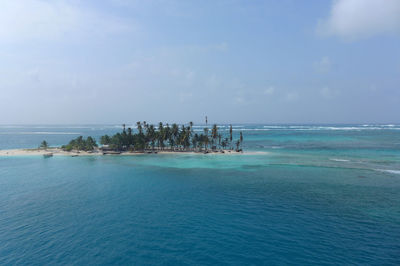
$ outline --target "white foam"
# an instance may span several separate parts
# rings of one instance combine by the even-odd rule
[[[33,126],[27,125],[28,126],[22,125],[0,125],[0,128],[4,128],[13,129],[13,128],[18,129],[24,129],[22,128],[29,129],[92,129],[96,128],[92,126],[91,127],[85,126],[71,126],[65,125],[67,126],[58,125],[60,126],[54,125],[50,125],[48,126],[44,125],[39,126],[31,125]]]
[[[400,174],[400,170],[395,170],[387,169],[389,170],[383,169],[375,169],[379,171],[384,172],[395,174]]]
[[[232,131],[272,131],[277,130],[292,131],[353,131],[376,130],[400,130],[400,127],[395,126],[393,127],[387,127],[367,126],[369,127],[363,126],[348,126],[344,127],[332,126],[286,126],[288,127],[280,126],[264,126],[261,128],[254,128],[234,127]],[[227,131],[230,129],[226,127],[219,126],[219,131]],[[203,129],[202,125],[198,127],[194,126],[195,130],[202,131],[199,128]]]
[[[336,158],[331,158],[328,160],[339,162],[348,162],[351,160]]]
[[[288,127],[286,126],[274,126],[270,125],[272,126],[262,126],[265,128],[283,128],[283,129]]]
[[[258,128],[250,129],[243,128],[239,129],[231,129],[234,131],[270,131],[271,129],[262,128]]]
[[[74,132],[0,132],[1,135],[36,135],[79,135],[82,133]]]

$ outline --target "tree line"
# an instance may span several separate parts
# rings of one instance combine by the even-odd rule
[[[232,149],[236,146],[236,150],[240,151],[242,146],[243,138],[242,132],[240,132],[240,137],[235,143],[233,140],[233,133],[232,126],[229,127],[229,136],[223,136],[220,132],[218,127],[215,123],[210,130],[207,126],[204,128],[202,133],[198,134],[193,131],[193,124],[191,121],[186,125],[179,126],[175,123],[171,125],[160,122],[157,128],[153,125],[145,122],[136,122],[137,130],[135,134],[130,126],[127,129],[124,123],[122,132],[111,136],[105,135],[101,137],[100,144],[107,145],[110,149],[120,151],[129,150],[133,151],[156,150],[171,150],[192,151],[196,150],[201,151],[203,150]]]
[[[71,140],[67,145],[63,145],[61,148],[66,151],[78,150],[87,151],[92,151],[98,146],[95,139],[93,137],[89,136],[85,139],[81,136],[80,136],[75,139]]]
[[[240,131],[239,140],[233,141],[233,130],[231,124],[227,136],[223,135],[216,124],[212,126],[211,130],[206,126],[200,134],[194,132],[192,121],[185,125],[179,126],[175,123],[171,125],[160,122],[157,128],[153,125],[145,122],[136,122],[137,130],[135,133],[131,127],[126,128],[125,124],[122,125],[122,131],[111,136],[107,135],[101,136],[100,141],[103,149],[107,149],[115,151],[141,151],[152,150],[187,151],[193,151],[224,150],[229,149],[238,151],[242,151],[243,135]],[[70,141],[67,145],[60,146],[63,150],[68,151],[76,150],[91,151],[98,147],[95,138],[88,136],[86,139],[80,136]],[[47,148],[48,145],[46,141],[42,141],[40,148]]]

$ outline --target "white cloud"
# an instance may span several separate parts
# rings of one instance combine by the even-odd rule
[[[214,49],[219,51],[226,52],[228,49],[228,44],[225,42],[224,42],[214,45]]]
[[[299,96],[297,92],[288,92],[287,94],[286,92],[285,99],[286,101],[291,102],[295,101],[297,100]]]
[[[195,77],[195,72],[191,70],[190,70],[188,71],[187,71],[185,75],[186,79],[191,80],[193,80]]]
[[[72,37],[83,37],[89,35],[96,35],[101,36],[113,33],[124,32],[132,30],[132,28],[119,19],[108,15],[99,13],[73,4],[69,1],[61,0],[50,1],[36,0],[23,0],[19,1],[9,0],[5,0],[1,2],[0,17],[0,42],[7,42],[24,41],[33,39],[44,40],[50,40],[69,39]]]
[[[380,34],[387,34],[400,33],[400,0],[335,0],[332,5],[330,17],[318,23],[317,32],[322,35],[329,36],[338,36],[342,38],[352,40],[360,38],[364,38]]]
[[[271,86],[271,87],[268,88],[264,90],[264,94],[266,95],[270,95],[274,94],[275,90],[275,88]]]
[[[237,104],[242,104],[246,103],[246,101],[243,97],[239,96],[235,96],[233,99],[234,103]]]
[[[320,58],[322,59],[314,63],[314,67],[318,72],[325,73],[330,71],[332,63],[329,57],[325,56],[326,57]]]
[[[326,87],[325,87],[320,90],[320,92],[321,96],[326,99],[331,99],[337,96],[340,93],[336,90],[334,90],[330,88]]]
[[[233,98],[233,103],[239,105],[241,105],[248,104],[250,100],[251,102],[251,98],[249,98],[250,95],[248,94],[246,90],[239,89],[233,94],[235,94]]]
[[[196,45],[198,44],[192,45],[188,45],[180,47],[181,50],[184,49],[190,52],[195,53],[200,53],[219,52],[227,52],[229,49],[229,44],[225,42],[220,42],[222,43],[216,43],[201,45]]]
[[[215,89],[215,90],[221,87],[222,85],[222,83],[220,79],[214,74],[213,74],[210,76],[205,78],[204,82],[204,86],[208,88]]]

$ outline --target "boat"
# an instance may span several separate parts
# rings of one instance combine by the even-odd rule
[[[112,155],[121,154],[121,152],[119,151],[103,151],[103,155]]]
[[[46,153],[44,154],[43,155],[44,158],[49,158],[53,156],[53,153]]]

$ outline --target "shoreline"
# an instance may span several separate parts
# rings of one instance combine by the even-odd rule
[[[185,154],[208,155],[250,155],[265,154],[265,152],[238,152],[234,150],[224,150],[224,152],[216,151],[208,151],[208,153],[201,152],[197,151],[185,151],[157,150],[153,152],[152,151],[136,152],[129,152],[129,151],[118,153],[112,154],[103,154],[103,151],[99,150],[94,150],[93,152],[79,151],[65,151],[60,148],[49,148],[45,149],[14,149],[0,150],[0,157],[15,156],[24,156],[28,155],[39,156],[44,156],[48,155],[53,156],[68,156],[72,157],[85,156],[104,156],[108,155],[115,156],[128,156],[154,154],[162,154],[160,155],[171,154],[173,155],[178,154]]]

